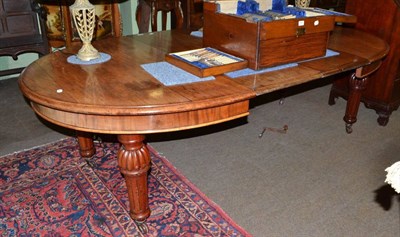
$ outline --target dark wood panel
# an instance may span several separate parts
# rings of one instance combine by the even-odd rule
[[[43,55],[49,53],[50,51],[46,35],[39,29],[45,29],[44,20],[41,9],[35,1],[31,0],[0,0],[0,38],[1,42],[0,47],[0,56],[12,56],[14,60],[17,60],[17,55],[28,52],[35,52],[40,54],[38,55]],[[17,69],[0,71],[0,76],[21,72],[22,68]]]

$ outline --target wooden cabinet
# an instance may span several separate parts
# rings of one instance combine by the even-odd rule
[[[369,80],[361,99],[367,108],[374,109],[378,115],[378,123],[383,126],[387,124],[390,116],[393,111],[397,110],[400,104],[400,7],[396,5],[395,0],[348,0],[346,7],[346,12],[357,16],[357,22],[354,27],[371,33],[385,40],[390,46],[390,50],[379,70],[373,74],[369,76]],[[339,97],[347,98],[348,94],[348,76],[335,80],[332,86],[329,103],[334,104],[335,98]]]
[[[43,32],[44,26],[44,19],[38,15],[43,16],[41,8],[32,0],[0,0],[0,56],[10,56],[15,60],[17,60],[19,54],[30,52],[35,52],[41,55],[47,54],[50,50],[46,36],[47,35]],[[24,68],[17,68],[8,70],[0,71],[0,76],[18,73]]]
[[[196,30],[200,29],[203,25],[203,0],[189,0],[187,6],[185,1],[183,1],[183,9],[187,9],[184,12],[184,16],[187,20],[186,21],[186,25],[192,30]],[[311,0],[310,5],[312,7],[317,7],[327,9],[331,9],[337,11],[344,12],[345,8],[346,0]],[[295,0],[288,0],[288,4],[295,5]]]
[[[249,69],[260,70],[260,69],[324,56],[326,53],[329,36],[335,25],[335,17],[331,16],[319,16],[317,25],[315,18],[311,17],[301,18],[302,26],[298,27],[300,20],[296,19],[275,20],[269,21],[253,22],[239,15],[223,13],[218,10],[224,6],[211,2],[204,2],[203,47],[211,47],[247,60]]]

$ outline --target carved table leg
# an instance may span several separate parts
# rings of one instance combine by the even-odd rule
[[[145,223],[146,220],[150,214],[150,209],[148,203],[148,195],[147,184],[148,172],[150,168],[150,155],[148,150],[143,141],[146,137],[143,135],[118,135],[118,139],[121,143],[121,147],[118,153],[118,164],[121,172],[124,176],[127,185],[130,210],[130,214],[137,224],[141,232],[147,233],[147,227]]]
[[[77,134],[80,151],[80,155],[83,157],[87,157],[85,158],[92,157],[95,153],[95,149],[93,141],[92,134],[90,133],[79,131],[77,131],[76,134]]]
[[[348,133],[352,133],[352,124],[354,124],[357,120],[357,115],[359,107],[361,100],[361,96],[362,92],[366,87],[367,77],[361,78],[357,78],[355,74],[355,72],[351,77],[349,81],[349,89],[350,89],[346,108],[346,112],[344,117],[343,119],[346,123],[346,132]]]

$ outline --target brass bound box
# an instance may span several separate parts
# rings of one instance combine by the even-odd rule
[[[324,56],[326,52],[329,35],[335,25],[335,20],[350,22],[354,22],[356,17],[340,13],[333,15],[318,14],[318,9],[309,9],[317,14],[310,17],[289,17],[285,16],[280,19],[267,21],[255,19],[254,15],[249,16],[245,14],[239,15],[234,12],[225,13],[220,10],[227,7],[220,5],[224,2],[234,6],[235,1],[223,1],[208,1],[204,2],[204,14],[203,43],[204,47],[211,47],[247,60],[248,62],[248,67],[256,70],[268,67]],[[275,18],[275,12],[266,12],[272,14]]]

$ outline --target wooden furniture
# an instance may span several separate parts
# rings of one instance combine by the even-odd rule
[[[78,131],[78,139],[82,156],[91,156],[95,153],[91,133],[116,134],[122,145],[118,154],[118,165],[125,178],[128,190],[131,217],[139,223],[141,230],[146,231],[144,222],[150,214],[147,193],[147,173],[150,167],[149,153],[144,143],[145,134],[176,131],[211,125],[249,115],[249,100],[259,95],[322,78],[348,70],[354,70],[355,77],[345,116],[351,124],[356,116],[361,91],[358,85],[366,82],[365,76],[379,67],[379,63],[388,51],[387,44],[378,38],[357,30],[337,28],[330,38],[329,48],[341,53],[340,55],[304,62],[295,67],[232,79],[224,75],[215,76],[215,80],[171,86],[165,86],[143,69],[142,64],[164,61],[165,53],[201,48],[203,39],[190,36],[182,30],[166,31],[116,38],[109,38],[93,42],[94,47],[112,56],[111,60],[102,64],[88,65],[76,65],[67,63],[67,57],[79,50],[80,46],[74,46],[62,52],[56,52],[34,62],[20,75],[19,85],[22,92],[30,102],[33,109],[39,116],[53,123]]]
[[[203,42],[204,46],[215,48],[222,51],[248,60],[249,68],[257,70],[268,67],[305,60],[325,55],[329,36],[335,25],[335,16],[308,17],[299,19],[276,20],[261,22],[252,22],[240,16],[229,13],[222,13],[219,9],[223,7],[216,3],[212,2],[204,2],[204,15]]]
[[[46,30],[48,39],[51,46],[57,48],[66,46],[69,47],[74,43],[80,43],[81,41],[71,17],[69,6],[73,4],[74,0],[62,0],[58,1],[48,0],[37,0],[44,9],[47,15]],[[98,40],[107,37],[120,37],[122,34],[122,23],[118,4],[116,0],[112,0],[104,2],[93,2],[95,7],[96,15],[96,26],[93,38],[93,40]]]
[[[149,32],[149,21],[151,24],[151,31],[158,31],[157,21],[158,13],[161,12],[162,20],[162,25],[161,30],[166,30],[167,20],[167,14],[171,12],[171,28],[176,29],[180,29],[184,28],[184,13],[183,13],[180,0],[139,0],[138,5],[136,11],[136,19],[139,30],[139,33],[145,33]]]
[[[167,15],[170,11],[171,15],[172,16],[170,17],[175,19],[175,28],[180,29],[183,27],[183,14],[180,2],[179,0],[162,0],[164,1],[156,0],[150,0],[149,3],[150,3],[151,11],[151,23],[152,31],[156,31],[158,30],[157,23],[157,17],[159,12],[161,12],[162,18],[162,25],[161,29],[166,31],[167,19]]]
[[[194,31],[202,28],[204,19],[203,14],[203,0],[179,0],[183,11],[183,16],[184,20],[183,27],[184,28]],[[143,33],[148,32],[148,27],[150,22],[151,10],[151,2],[158,2],[158,4],[164,4],[169,2],[172,0],[139,0],[139,2],[136,11],[136,19],[139,29],[139,33]],[[318,7],[343,12],[345,7],[346,0],[311,0],[310,6],[314,7]],[[294,6],[294,0],[289,0],[288,3]],[[172,28],[176,28],[174,23]]]
[[[400,104],[400,7],[396,5],[393,0],[382,0],[378,2],[371,0],[348,0],[346,7],[346,12],[356,15],[358,19],[355,28],[371,33],[385,40],[390,46],[390,50],[381,67],[377,72],[371,75],[365,90],[362,95],[361,100],[367,108],[373,109],[378,113],[378,124],[384,126],[388,123],[390,115],[393,111],[397,110]],[[349,90],[348,85],[349,76],[333,81],[329,103],[334,104],[337,97],[347,98]]]
[[[189,29],[193,31],[198,30],[203,27],[203,19],[204,21],[203,12],[203,6],[204,0],[191,0],[185,1],[181,0],[182,8],[184,11],[183,15],[185,20],[185,28]],[[345,8],[346,0],[311,0],[310,7],[318,7],[327,9],[331,9],[337,11],[344,12]],[[294,5],[295,0],[288,0],[288,4]]]
[[[203,6],[204,0],[188,0],[190,1],[183,1],[187,3],[186,11],[184,13],[185,17],[187,17],[187,28],[191,30],[197,30],[203,27],[203,19],[204,21],[203,12]],[[310,7],[318,7],[343,12],[345,7],[346,0],[311,0]],[[294,5],[296,0],[288,0],[288,4]]]
[[[44,26],[45,16],[39,5],[34,0],[20,0],[16,1],[12,0],[0,0],[0,56],[12,56],[13,60],[18,60],[18,55],[29,52],[36,52],[41,56],[50,52],[50,48],[45,33],[41,30],[45,28]],[[11,69],[0,71],[0,76],[19,73],[24,68],[18,68],[14,69]]]
[[[242,59],[226,53],[226,52],[219,51],[212,48],[207,47],[193,50],[176,52],[167,54],[165,58],[165,61],[186,71],[196,76],[201,78],[218,75],[248,68],[248,64],[247,60]]]

